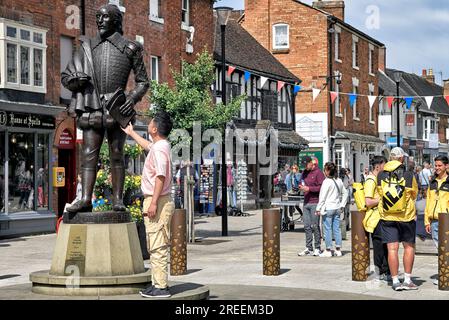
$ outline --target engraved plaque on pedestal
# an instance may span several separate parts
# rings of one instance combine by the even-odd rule
[[[86,250],[86,226],[74,226],[71,228],[71,232],[69,236],[64,273],[66,275],[72,275],[74,272],[81,276],[84,275],[85,270]]]

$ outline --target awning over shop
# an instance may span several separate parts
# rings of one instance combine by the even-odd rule
[[[341,131],[337,131],[335,135],[336,139],[346,139],[348,140],[361,142],[368,143],[378,143],[383,144],[386,142],[379,138],[374,136],[352,133]]]
[[[61,106],[51,105],[39,104],[19,102],[8,101],[4,100],[0,100],[0,109],[2,110],[14,112],[25,112],[33,114],[56,116],[60,113],[66,110],[66,108]]]
[[[280,147],[288,149],[303,150],[308,148],[308,141],[302,137],[296,132],[292,130],[284,131],[279,130],[278,133],[279,145]]]

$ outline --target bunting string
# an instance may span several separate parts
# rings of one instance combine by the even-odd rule
[[[381,96],[361,94],[330,91],[326,89],[313,88],[311,89],[312,95],[312,100],[315,101],[321,93],[325,92],[330,95],[331,103],[335,103],[339,96],[348,96],[351,108],[356,103],[359,97],[367,97],[370,109],[374,104],[376,99],[386,99],[389,107],[391,108],[396,99],[405,100],[406,108],[410,109],[415,99],[420,99],[426,102],[429,109],[436,98],[444,98],[449,107],[449,95],[443,95],[445,94],[430,96],[394,96],[396,95]],[[235,67],[236,66],[227,65],[227,72],[228,76],[231,76],[235,70],[240,70],[244,72],[244,82],[247,82],[253,74],[260,77],[261,87],[264,87],[268,80],[272,80],[267,77],[259,75],[250,71]],[[293,84],[293,94],[297,94],[304,88],[298,84]],[[277,82],[277,91],[279,92],[287,84],[283,81],[273,80]]]

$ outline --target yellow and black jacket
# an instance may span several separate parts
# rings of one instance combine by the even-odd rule
[[[384,167],[384,171],[380,172],[377,178],[377,186],[380,198],[378,208],[381,220],[389,221],[408,222],[414,220],[416,217],[416,208],[415,203],[418,193],[418,185],[415,177],[413,173],[409,171],[405,171],[404,165],[398,161],[394,160],[387,163]],[[382,181],[386,179],[391,172],[396,172],[400,175],[405,179],[405,196],[406,206],[404,211],[400,213],[390,213],[384,212],[383,205],[383,198]]]
[[[426,205],[425,210],[424,224],[429,225],[432,220],[438,220],[438,214],[441,212],[445,212],[449,213],[449,175],[444,181],[438,181],[435,176],[431,179],[429,187],[427,191]]]

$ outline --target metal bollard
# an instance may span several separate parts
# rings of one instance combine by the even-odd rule
[[[263,212],[263,275],[280,275],[280,209],[264,209]]]
[[[352,262],[352,281],[366,281],[368,278],[368,274],[370,263],[370,251],[369,238],[368,234],[365,230],[362,223],[365,216],[365,212],[352,211],[351,214],[352,228],[351,228]]]
[[[170,234],[171,234],[170,261],[170,274],[173,276],[185,275],[187,271],[187,246],[186,223],[186,209],[176,209],[172,217],[171,222]]]
[[[449,291],[449,213],[439,213],[439,221],[438,238],[439,242],[438,247],[438,290]]]

